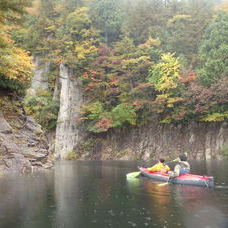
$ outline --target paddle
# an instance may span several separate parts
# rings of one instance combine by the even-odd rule
[[[139,171],[135,172],[133,172],[126,174],[127,179],[132,179],[140,176],[141,172]]]
[[[157,185],[160,186],[164,186],[168,184],[169,184],[170,177],[170,175],[167,181],[167,182],[159,184]]]

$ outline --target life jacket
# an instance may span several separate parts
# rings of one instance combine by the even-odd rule
[[[190,172],[190,168],[189,165],[183,162],[179,162],[180,168],[181,166],[179,175],[186,174],[188,174]]]
[[[147,169],[151,172],[160,172],[165,173],[171,169],[166,165],[162,163],[157,163],[157,164]]]

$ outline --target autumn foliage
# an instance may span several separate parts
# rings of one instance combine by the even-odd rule
[[[0,46],[1,50],[0,55],[0,87],[9,88],[18,92],[23,90],[26,84],[30,81],[31,77],[31,70],[32,68],[31,59],[26,51],[21,48],[17,47],[15,43],[11,38],[11,34],[14,30],[18,29],[18,25],[15,27],[15,22],[20,16],[23,11],[23,3],[25,7],[27,5],[27,1],[22,1],[21,8],[16,8],[16,2],[9,3],[3,0],[0,5],[1,6],[0,13]]]
[[[227,121],[227,83],[228,25],[227,4],[223,3],[216,6],[210,1],[205,0],[197,1],[158,1],[152,0],[143,2],[135,0],[133,4],[128,4],[128,1],[98,0],[89,1],[85,0],[76,1],[72,0],[34,0],[34,5],[26,8],[29,15],[26,19],[24,29],[18,29],[12,21],[12,16],[6,13],[5,9],[0,14],[0,45],[2,49],[0,64],[0,87],[15,88],[19,85],[23,85],[29,82],[31,65],[29,57],[22,47],[36,55],[43,56],[43,61],[50,62],[52,84],[57,80],[59,64],[64,64],[71,69],[75,77],[80,78],[86,102],[81,111],[82,117],[75,120],[84,124],[89,131],[98,133],[107,131],[113,128],[141,125],[154,121],[162,123],[182,122],[191,120],[198,121]],[[47,113],[47,109],[35,109],[45,103],[44,107],[51,106],[51,93],[47,96],[42,96],[38,99],[32,98],[26,102],[31,106],[29,112],[39,119],[39,113]],[[17,18],[23,12],[24,6],[17,11],[13,10]],[[54,86],[50,84],[49,86],[52,91]],[[3,19],[7,19],[7,23],[3,23]],[[57,110],[54,105],[52,110]]]

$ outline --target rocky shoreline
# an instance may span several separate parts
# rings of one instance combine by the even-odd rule
[[[34,119],[30,117],[14,115],[15,114],[5,116],[0,110],[0,174],[17,173],[28,173],[53,167],[53,162],[49,154],[48,142],[43,131],[42,130],[40,125],[36,123]]]

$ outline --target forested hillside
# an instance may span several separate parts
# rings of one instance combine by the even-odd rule
[[[12,1],[2,0],[0,2],[0,46],[1,50],[0,55],[0,88],[11,89],[21,93],[25,86],[25,85],[30,79],[31,66],[30,59],[26,50],[19,47],[17,45],[13,39],[13,34],[16,30],[20,29],[20,23],[22,23],[21,18],[25,11],[25,7],[29,5],[29,0],[19,1],[16,0]]]
[[[51,65],[51,70],[48,75],[49,92],[39,92],[40,96],[28,95],[24,101],[27,112],[37,118],[39,122],[48,128],[47,121],[56,120],[56,106],[51,99],[60,64],[64,64],[74,71],[74,77],[82,80],[84,95],[88,101],[80,111],[83,117],[75,120],[85,125],[89,132],[104,132],[112,128],[133,125],[139,126],[152,121],[163,123],[194,121],[226,121],[228,116],[228,14],[228,3],[209,0],[186,0],[180,1],[174,0],[168,1],[162,0],[33,0],[14,1],[0,0],[0,43],[1,47],[0,74],[0,87],[17,93],[23,92],[30,77],[31,64],[29,55],[41,55],[44,62],[48,61]]]

